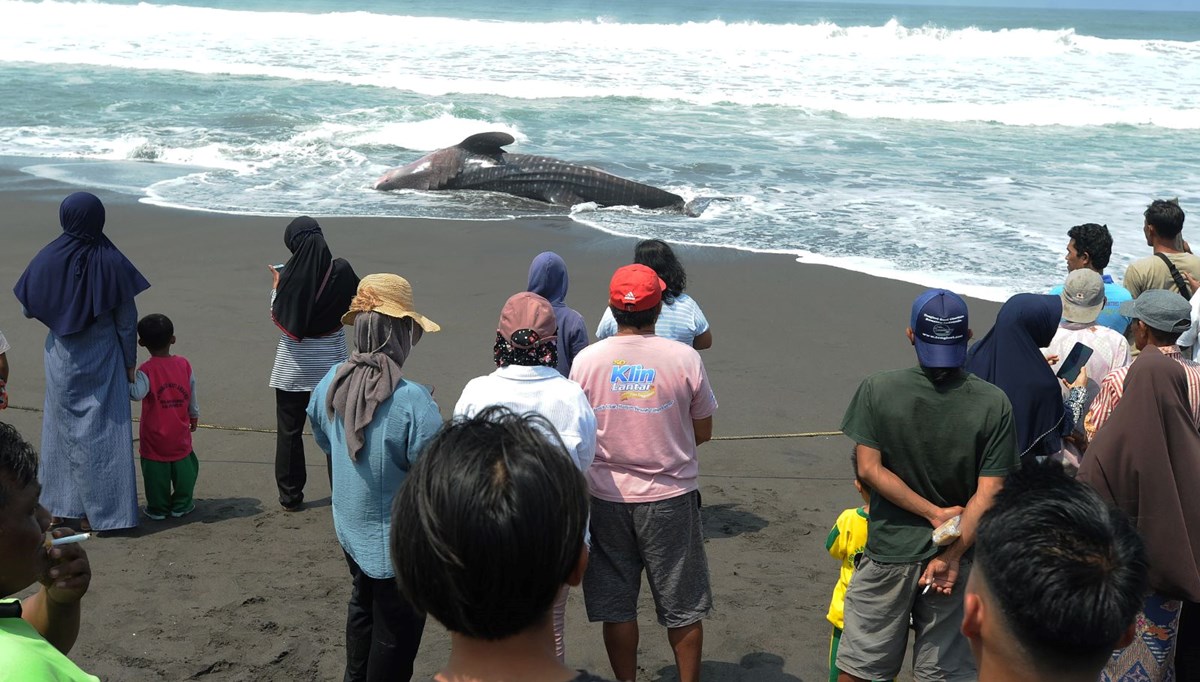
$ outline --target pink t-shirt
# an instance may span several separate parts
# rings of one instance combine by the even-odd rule
[[[581,385],[596,414],[597,444],[595,460],[587,472],[590,492],[599,499],[614,502],[650,502],[673,498],[697,489],[698,465],[693,421],[712,416],[718,406],[699,354],[688,345],[656,336],[620,335],[601,340],[580,352],[573,361],[570,378]]]

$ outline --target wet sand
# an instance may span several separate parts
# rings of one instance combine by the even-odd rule
[[[144,523],[132,533],[89,541],[94,580],[85,604],[83,629],[71,657],[104,680],[340,680],[349,574],[332,529],[324,456],[308,438],[308,509],[294,514],[280,511],[273,482],[274,394],[266,384],[278,335],[268,317],[269,264],[286,260],[281,234],[291,217],[242,217],[156,208],[99,191],[108,208],[107,233],[153,283],[137,300],[139,313],[165,313],[176,323],[176,353],[189,357],[197,376],[203,428],[194,438],[201,464],[196,512],[184,519]],[[903,335],[917,286],[795,261],[791,258],[712,248],[677,247],[690,279],[688,289],[713,325],[714,347],[702,353],[721,406],[715,416],[715,441],[701,447],[701,482],[715,610],[705,627],[704,678],[707,682],[825,680],[829,625],[824,618],[839,566],[824,551],[825,536],[841,510],[860,504],[848,467],[849,440],[839,436],[774,437],[836,431],[846,404],[862,377],[875,370],[912,365],[915,359]],[[404,367],[407,377],[435,386],[435,398],[447,417],[467,380],[492,370],[491,350],[499,309],[510,294],[524,289],[529,262],[541,250],[556,250],[568,264],[571,284],[567,302],[583,314],[592,332],[604,309],[610,273],[631,259],[635,240],[605,235],[563,219],[492,222],[318,218],[334,255],[348,258],[359,275],[393,271],[411,280],[418,310],[443,326],[443,332],[423,338]],[[57,205],[74,188],[14,174],[0,174],[0,211],[4,224],[0,279],[9,288],[38,249],[58,234]],[[0,328],[9,340],[11,409],[0,414],[37,444],[44,384],[41,356],[45,327],[23,318],[14,297],[0,294]],[[599,625],[588,624],[577,589],[568,606],[567,663],[609,676]],[[639,680],[676,680],[669,647],[644,589]],[[449,641],[441,626],[430,620],[417,662],[416,679],[428,679],[446,659]],[[970,300],[977,337],[993,322],[998,304]]]

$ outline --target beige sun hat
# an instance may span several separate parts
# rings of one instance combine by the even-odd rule
[[[355,296],[351,302],[349,311],[341,318],[344,325],[352,325],[360,312],[376,312],[396,318],[410,317],[426,332],[430,333],[439,331],[442,327],[414,310],[412,287],[406,279],[396,274],[368,274],[361,279]]]

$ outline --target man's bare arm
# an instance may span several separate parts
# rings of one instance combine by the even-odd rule
[[[938,591],[944,594],[951,594],[957,580],[960,560],[965,553],[974,543],[979,522],[982,516],[992,505],[995,495],[1003,488],[1004,476],[980,476],[978,480],[976,492],[968,502],[963,512],[960,524],[960,537],[943,551],[941,555],[931,560],[919,582],[924,585],[931,585]]]
[[[712,415],[703,419],[693,420],[693,424],[695,435],[696,446],[709,441],[712,437],[713,421]]]
[[[858,477],[866,484],[893,504],[927,520],[934,528],[962,512],[962,507],[941,508],[916,493],[902,480],[882,464],[882,455],[880,450],[858,443],[856,447]]]

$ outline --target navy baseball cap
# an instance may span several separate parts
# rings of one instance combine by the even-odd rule
[[[956,293],[943,289],[932,289],[921,294],[913,303],[910,324],[914,337],[914,343],[920,366],[933,368],[958,368],[964,365],[969,338],[968,312],[966,303]]]

